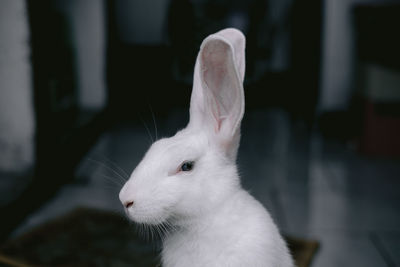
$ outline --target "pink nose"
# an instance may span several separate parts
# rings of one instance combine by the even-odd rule
[[[124,204],[126,208],[132,207],[131,206],[135,203],[132,201],[128,201],[130,202],[127,202]]]

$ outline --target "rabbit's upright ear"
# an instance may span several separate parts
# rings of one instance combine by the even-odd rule
[[[226,29],[209,36],[202,43],[196,62],[194,77],[194,82],[191,101],[189,126],[208,131],[213,139],[224,149],[230,158],[235,159],[240,137],[240,123],[242,119],[244,111],[244,99],[243,84],[245,64],[245,57],[244,53],[245,43],[245,37],[241,32],[235,29]]]

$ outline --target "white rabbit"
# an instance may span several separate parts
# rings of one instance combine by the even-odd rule
[[[135,222],[153,225],[165,223],[171,224],[175,230],[165,236],[163,241],[162,264],[166,267],[218,267],[229,266],[264,267],[293,266],[293,262],[286,245],[271,217],[262,205],[241,187],[236,165],[236,157],[240,136],[240,124],[244,111],[244,99],[243,84],[245,64],[244,52],[245,38],[241,32],[235,29],[226,29],[209,36],[203,41],[196,62],[193,88],[190,106],[190,121],[187,127],[172,137],[159,140],[153,144],[120,192],[119,196],[129,218]]]

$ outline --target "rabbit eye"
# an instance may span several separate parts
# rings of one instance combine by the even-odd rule
[[[180,168],[181,171],[186,171],[184,172],[191,171],[193,169],[194,165],[194,161],[187,161],[183,163]]]

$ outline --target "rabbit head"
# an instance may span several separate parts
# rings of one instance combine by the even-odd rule
[[[190,121],[186,128],[178,132],[175,136],[159,140],[152,145],[127,182],[121,190],[119,196],[129,218],[138,223],[153,224],[158,224],[168,220],[182,220],[198,217],[215,208],[217,204],[232,195],[240,186],[239,178],[236,172],[236,158],[240,136],[240,124],[244,111],[244,98],[243,85],[245,61],[244,57],[245,39],[242,33],[235,29],[226,29],[207,37],[202,44],[196,61],[193,87],[190,105]]]

